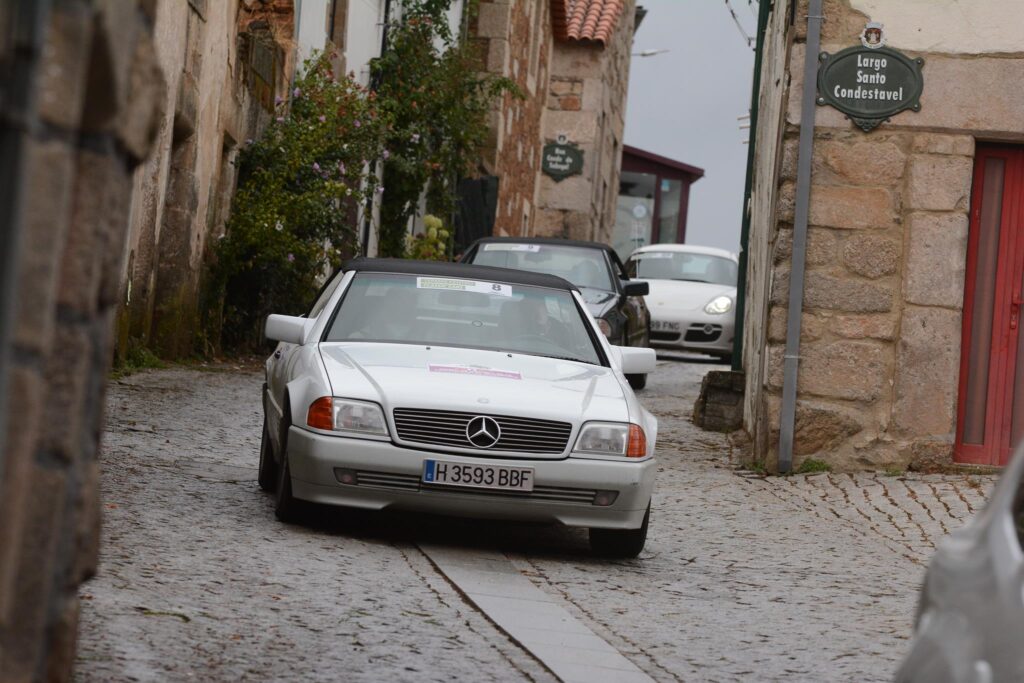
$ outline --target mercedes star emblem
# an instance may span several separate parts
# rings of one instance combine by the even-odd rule
[[[469,421],[466,427],[466,436],[470,443],[475,447],[484,449],[492,447],[497,443],[501,435],[500,425],[493,418],[485,416],[477,416]]]

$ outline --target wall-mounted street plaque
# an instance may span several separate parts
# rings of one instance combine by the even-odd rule
[[[564,136],[559,136],[559,142],[549,143],[544,146],[542,152],[542,172],[553,178],[557,183],[570,176],[581,174],[583,169],[583,152],[576,145],[566,142]]]
[[[923,90],[922,59],[909,57],[891,48],[854,46],[832,55],[824,52],[819,55],[820,63],[817,81],[817,105],[830,105],[845,114],[866,133],[899,112],[909,109],[917,112],[921,109],[920,98]]]

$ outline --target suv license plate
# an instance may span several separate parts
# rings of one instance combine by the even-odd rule
[[[425,460],[422,482],[426,484],[529,492],[533,491],[533,468],[470,464],[439,460]]]

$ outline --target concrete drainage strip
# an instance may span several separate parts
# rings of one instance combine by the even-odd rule
[[[473,605],[510,638],[539,661],[554,675],[567,683],[630,683],[653,682],[651,678],[519,572],[505,556],[496,552],[420,544],[420,549],[443,576]]]

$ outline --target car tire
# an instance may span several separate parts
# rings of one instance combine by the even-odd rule
[[[635,390],[640,390],[644,389],[647,383],[647,374],[632,374],[628,375],[625,375],[631,387]]]
[[[295,499],[292,493],[292,486],[287,445],[287,437],[289,424],[282,420],[281,453],[280,462],[277,466],[276,492],[275,499],[275,515],[279,521],[286,523],[295,523],[301,520],[301,501]]]
[[[650,512],[650,505],[648,505],[641,527],[637,529],[607,529],[593,528],[589,529],[589,541],[591,550],[595,555],[612,558],[634,558],[638,556],[645,546],[648,531]]]
[[[260,451],[258,475],[258,485],[264,491],[270,492],[276,490],[277,480],[277,469],[272,449],[272,445],[269,436],[267,422],[265,417],[263,424]]]

